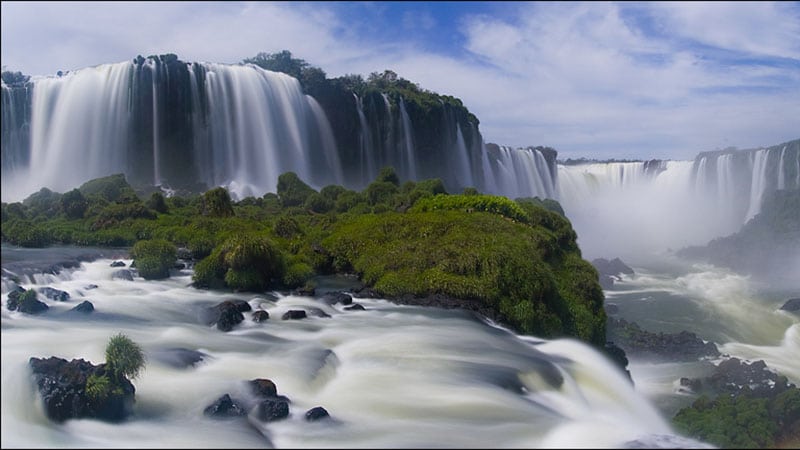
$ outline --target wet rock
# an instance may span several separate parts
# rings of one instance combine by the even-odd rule
[[[315,295],[316,291],[315,287],[309,286],[302,286],[304,287],[299,287],[292,291],[293,295],[302,296],[308,296],[312,297]]]
[[[41,395],[47,417],[56,422],[79,418],[95,418],[114,422],[122,420],[129,416],[133,408],[135,389],[127,378],[123,377],[104,399],[90,398],[86,393],[87,379],[91,376],[106,376],[105,364],[95,365],[82,359],[67,360],[55,357],[45,358],[30,358],[29,362],[36,385]]]
[[[307,314],[305,310],[289,310],[282,316],[282,320],[294,320],[303,319],[307,317]]]
[[[112,279],[120,279],[129,281],[133,281],[134,280],[133,276],[133,272],[129,269],[119,269],[121,270],[114,271],[111,275]]]
[[[252,309],[247,301],[235,299],[236,300],[226,300],[214,306],[203,309],[200,314],[201,320],[208,325],[216,324],[218,329],[226,332],[232,330],[234,326],[240,323],[244,320],[243,312],[249,311]]]
[[[17,310],[20,296],[27,290],[17,285],[8,293],[7,308],[11,311]]]
[[[319,406],[309,409],[305,414],[305,420],[311,422],[329,418],[330,416],[328,412],[325,408]]]
[[[122,261],[116,260],[118,261],[113,261],[110,265],[110,267],[124,267],[127,265]]]
[[[633,275],[634,273],[633,269],[628,266],[618,258],[609,261],[609,260],[602,258],[598,258],[591,261],[591,263],[599,273],[599,283],[603,289],[611,289],[616,281],[620,281],[623,274],[629,275]]]
[[[254,412],[255,418],[262,422],[271,422],[281,420],[287,418],[289,415],[289,406],[287,401],[276,399],[263,399],[254,408]]]
[[[85,291],[86,290],[90,290],[98,288],[98,285],[94,284],[91,284],[84,286]]]
[[[668,361],[695,361],[703,357],[712,357],[721,356],[717,347],[713,342],[705,342],[694,333],[683,331],[676,333],[654,333],[643,330],[636,323],[627,321],[621,318],[609,317],[607,324],[607,339],[614,342],[628,354]]]
[[[269,398],[277,396],[277,388],[275,384],[271,380],[267,379],[254,379],[247,382],[250,388],[254,395],[261,398]]]
[[[788,300],[782,305],[780,309],[783,310],[798,313],[800,313],[800,298],[793,298]]]
[[[195,350],[178,347],[155,350],[150,356],[154,359],[160,362],[176,368],[182,369],[192,367],[205,359],[208,355],[202,352]]]
[[[341,292],[330,292],[322,296],[321,300],[327,304],[332,305],[339,304],[348,305],[352,304],[353,300],[351,295]]]
[[[88,314],[93,312],[94,308],[93,304],[89,301],[84,301],[72,308],[70,311],[79,312],[79,313]]]
[[[204,415],[217,419],[222,419],[234,417],[238,417],[246,415],[246,411],[242,407],[239,402],[234,400],[226,393],[210,405],[204,409]]]
[[[253,313],[252,320],[255,322],[261,322],[265,321],[269,319],[269,315],[268,311],[264,310],[258,310]]]
[[[320,308],[312,307],[308,307],[306,311],[307,315],[314,317],[328,318],[332,317],[327,313]]]
[[[354,304],[345,307],[344,309],[347,310],[364,310],[366,309],[363,305],[356,303],[352,303]]]
[[[49,287],[42,287],[37,291],[47,298],[56,301],[66,301],[70,299],[70,294],[65,291],[60,290]]]

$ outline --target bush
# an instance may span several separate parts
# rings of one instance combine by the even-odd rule
[[[100,198],[108,202],[126,203],[139,200],[134,190],[128,183],[122,173],[91,180],[80,186],[79,190],[85,198],[95,197]]]
[[[230,195],[226,189],[222,187],[217,187],[208,191],[202,196],[201,205],[201,214],[206,216],[215,217],[230,217],[234,216],[234,212]]]
[[[262,291],[280,282],[284,274],[285,266],[283,255],[274,244],[265,237],[252,234],[241,234],[228,239],[212,251],[210,255],[199,263],[195,268],[193,279],[197,287],[217,288],[224,286],[235,290],[256,291]]]
[[[411,210],[421,212],[443,210],[457,210],[467,212],[480,211],[498,214],[513,220],[524,223],[528,223],[530,219],[525,211],[515,202],[505,197],[492,195],[453,195],[439,194],[434,196],[420,199]]]
[[[308,196],[304,204],[304,206],[306,209],[316,213],[325,213],[331,211],[334,207],[334,202],[330,199],[326,197],[319,193],[315,192]]]
[[[110,380],[107,376],[92,374],[87,378],[85,391],[90,400],[99,403],[103,402],[108,397],[111,390],[111,385]]]
[[[131,254],[135,260],[137,269],[142,277],[149,280],[168,278],[170,269],[174,264],[177,257],[176,247],[170,242],[165,240],[158,239],[154,240],[143,240],[136,242],[132,249]]]
[[[293,172],[287,172],[280,175],[278,179],[277,189],[277,193],[283,207],[300,206],[304,204],[310,195],[317,192],[305,183]]]
[[[120,333],[110,338],[105,350],[106,366],[114,378],[119,378],[123,377],[136,378],[144,367],[145,363],[145,356],[140,346],[123,334]]]
[[[272,231],[278,236],[288,239],[301,234],[301,229],[297,221],[293,217],[285,215],[281,215],[276,221]]]
[[[88,207],[88,202],[78,188],[73,190],[66,192],[61,198],[61,208],[68,219],[82,219]]]
[[[313,269],[307,264],[300,262],[289,265],[283,278],[283,284],[288,288],[295,288],[304,285],[314,274]]]
[[[375,182],[387,182],[392,184],[396,187],[399,187],[400,183],[399,177],[397,175],[394,168],[390,166],[386,166],[381,168]]]
[[[367,186],[365,193],[368,203],[373,206],[381,203],[385,204],[389,204],[396,193],[398,193],[398,189],[397,185],[387,181],[374,181]]]
[[[45,188],[41,188],[38,192],[31,195],[22,201],[31,217],[42,216],[46,218],[52,218],[59,214],[61,210],[61,200],[62,194],[57,193]]]
[[[153,192],[147,202],[147,207],[160,213],[167,213],[168,209],[165,198],[161,192]]]

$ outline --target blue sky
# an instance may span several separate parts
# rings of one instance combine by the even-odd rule
[[[139,54],[176,53],[182,60],[233,63],[261,52],[275,52],[285,49],[326,71],[329,77],[389,69],[429,90],[458,97],[481,121],[480,129],[486,141],[511,146],[545,145],[556,148],[562,157],[691,159],[697,152],[732,146],[747,148],[772,145],[800,137],[800,2],[588,2],[107,2],[2,2],[2,68],[37,76],[128,60]]]

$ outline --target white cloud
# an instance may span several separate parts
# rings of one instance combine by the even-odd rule
[[[682,4],[621,3],[546,3],[514,4],[519,13],[504,20],[496,16],[481,15],[464,18],[462,25],[465,47],[447,55],[420,50],[412,40],[382,41],[359,34],[387,24],[378,20],[379,14],[370,16],[376,23],[356,24],[353,17],[338,16],[333,6],[323,3],[266,2],[25,3],[2,2],[2,65],[34,75],[124,60],[139,54],[175,53],[184,60],[234,63],[261,52],[286,50],[335,76],[391,69],[424,88],[461,98],[469,109],[479,117],[485,140],[513,146],[550,145],[565,155],[607,157],[691,157],[699,151],[730,145],[741,147],[768,145],[797,137],[796,117],[800,117],[800,72],[797,68],[800,19],[797,4],[763,3]],[[794,58],[795,65],[728,65],[714,49],[762,57]],[[396,22],[423,29],[436,26],[435,17],[411,12]]]

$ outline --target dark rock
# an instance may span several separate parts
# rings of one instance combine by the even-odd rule
[[[75,418],[95,418],[115,422],[125,419],[132,411],[134,400],[135,388],[126,377],[116,382],[115,388],[103,399],[92,399],[86,395],[86,382],[91,375],[100,376],[107,376],[104,363],[96,366],[82,359],[74,359],[68,362],[63,358],[51,357],[46,359],[30,358],[29,362],[35,381],[44,404],[44,410],[48,418],[57,422]]]
[[[81,313],[88,314],[93,312],[94,308],[93,304],[89,301],[84,301],[79,304],[71,309],[70,311],[80,312]]]
[[[699,379],[692,379],[685,377],[681,377],[679,381],[680,382],[680,386],[686,390],[691,393],[699,393],[702,388],[702,381]]]
[[[221,419],[233,417],[238,417],[246,415],[246,411],[240,406],[239,402],[234,400],[226,393],[209,406],[204,409],[204,415],[218,419]]]
[[[236,300],[226,300],[214,306],[206,308],[201,311],[201,320],[208,325],[216,324],[217,328],[222,331],[228,332],[236,325],[240,323],[244,320],[243,312],[249,311],[252,309],[247,301],[235,299]]]
[[[633,380],[629,370],[627,368],[629,361],[626,355],[624,350],[614,343],[609,341],[605,345],[603,350],[608,357],[622,370],[626,373],[631,383]]]
[[[348,305],[352,304],[352,296],[348,294],[341,292],[328,292],[320,299],[324,302],[329,305],[333,305],[338,304]]]
[[[598,258],[591,261],[591,263],[598,272],[600,285],[604,289],[611,289],[613,286],[615,281],[621,279],[621,275],[625,274],[630,275],[634,274],[633,270],[618,258],[616,258],[610,261],[603,258]]]
[[[287,418],[289,415],[289,406],[287,402],[283,400],[263,399],[255,407],[255,417],[262,422],[271,422],[281,420]]]
[[[352,296],[356,298],[383,298],[386,297],[382,295],[374,289],[369,287],[365,286],[359,289],[354,289]]]
[[[192,260],[193,258],[191,250],[185,247],[179,247],[176,251],[176,256],[178,259],[187,260]]]
[[[121,279],[129,281],[133,281],[134,280],[132,271],[128,269],[119,269],[121,270],[114,271],[111,275],[112,279]]]
[[[118,261],[115,261],[110,264],[110,267],[124,267],[127,265],[122,261]]]
[[[178,270],[182,270],[186,268],[186,264],[179,262],[175,262],[172,267],[173,269]]]
[[[317,421],[323,419],[331,417],[328,412],[325,408],[319,406],[309,409],[305,414],[305,419],[310,422]]]
[[[353,304],[344,308],[346,310],[365,310],[366,308],[362,305],[357,303],[353,303]]]
[[[10,311],[14,311],[18,309],[19,299],[20,295],[26,291],[25,289],[17,285],[8,293],[7,307]]]
[[[605,303],[605,310],[607,314],[616,314],[619,312],[619,308],[617,304],[611,303]]]
[[[193,366],[199,362],[203,361],[208,355],[199,351],[179,347],[175,348],[169,348],[155,351],[150,355],[152,358],[170,366],[181,369]]]
[[[307,307],[306,311],[309,316],[325,318],[330,318],[331,316],[320,308],[312,307]]]
[[[20,312],[28,314],[38,314],[46,311],[50,308],[46,303],[39,301],[35,296],[30,298],[26,299],[23,293],[19,298],[18,302],[16,305],[16,309]],[[34,294],[35,294],[35,291],[28,291]]]
[[[645,357],[652,357],[669,361],[695,361],[703,357],[712,357],[721,356],[717,347],[713,342],[705,342],[694,333],[683,331],[676,333],[653,333],[643,330],[635,323],[609,316],[607,323],[607,336],[609,340],[614,342],[629,354]]]
[[[271,398],[277,396],[277,388],[275,384],[271,380],[267,379],[254,379],[247,382],[255,396],[262,398]]]
[[[793,298],[788,300],[782,305],[780,309],[783,310],[793,312],[800,312],[800,298]]]
[[[90,284],[86,286],[84,286],[85,291],[86,290],[90,290],[98,288],[98,285],[94,284]]]
[[[262,322],[268,319],[269,319],[269,315],[268,311],[264,310],[258,310],[253,313],[252,320],[256,322]]]
[[[56,301],[66,301],[70,299],[70,294],[64,291],[59,290],[51,287],[42,287],[37,291],[47,298]]]
[[[614,284],[614,277],[607,275],[601,275],[603,274],[599,275],[599,285],[600,283],[602,289],[607,290],[612,289]]]
[[[307,314],[305,310],[289,310],[282,316],[282,320],[292,320],[303,319],[307,317]]]

